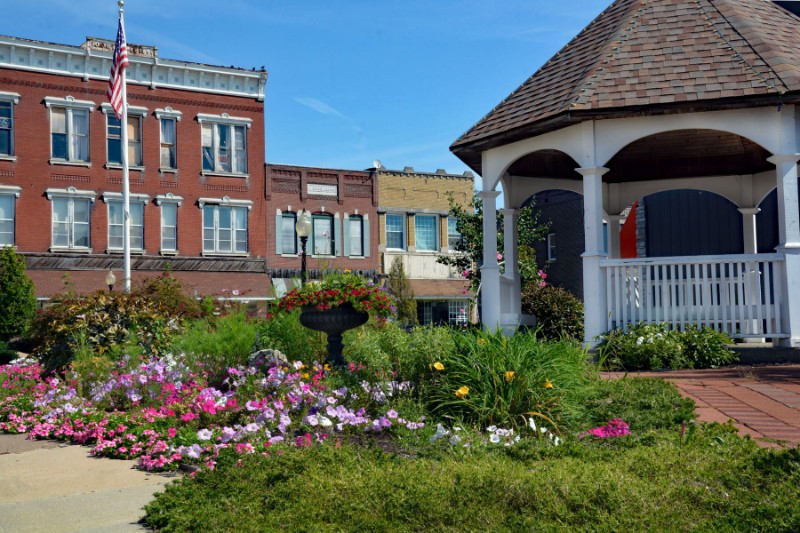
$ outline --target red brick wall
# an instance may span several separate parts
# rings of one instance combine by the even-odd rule
[[[339,224],[344,220],[344,214],[353,215],[357,209],[359,215],[366,215],[370,223],[369,243],[363,243],[369,246],[370,256],[361,258],[338,257],[317,259],[311,257],[311,238],[308,242],[308,269],[324,268],[360,270],[379,270],[378,238],[377,197],[376,176],[368,171],[355,171],[267,164],[266,169],[267,213],[267,267],[271,269],[300,269],[300,257],[282,256],[276,253],[276,218],[277,210],[297,212],[307,209],[313,213],[325,212],[331,214],[339,214]],[[308,196],[308,183],[337,185],[338,197]]]
[[[264,197],[264,103],[250,98],[159,88],[154,90],[138,85],[128,85],[128,105],[146,107],[148,111],[142,125],[144,171],[130,170],[131,192],[148,194],[151,198],[145,209],[144,231],[146,254],[158,254],[160,250],[160,208],[152,201],[156,195],[170,193],[185,198],[178,211],[178,247],[180,256],[196,256],[202,252],[202,211],[197,204],[198,197],[223,197],[254,202],[248,220],[250,257],[265,257],[268,246],[265,240],[267,215]],[[121,169],[106,169],[106,116],[99,108],[105,101],[106,82],[94,80],[85,82],[80,78],[5,69],[0,69],[0,91],[20,93],[20,101],[14,108],[16,161],[0,161],[0,184],[22,187],[22,192],[16,203],[16,243],[19,250],[25,252],[47,252],[51,244],[51,203],[45,196],[45,189],[74,187],[78,189],[95,191],[98,195],[91,212],[91,246],[94,253],[104,253],[107,247],[107,205],[100,196],[105,192],[121,192]],[[201,128],[196,119],[198,113],[221,114],[252,119],[252,125],[247,131],[247,147],[249,180],[237,177],[201,176]],[[90,167],[50,164],[50,136],[49,111],[43,102],[46,96],[64,98],[70,94],[77,100],[91,100],[97,105],[90,115]],[[183,115],[177,125],[177,173],[159,173],[160,151],[160,124],[153,111],[169,106]]]

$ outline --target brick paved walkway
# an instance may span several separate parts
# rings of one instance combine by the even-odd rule
[[[749,435],[764,446],[782,445],[792,447],[800,445],[800,365],[778,365],[772,366],[735,367],[715,369],[628,373],[628,375],[663,378],[674,382],[683,396],[693,399],[697,406],[698,420],[706,422],[726,422],[731,418],[742,434]],[[604,373],[605,378],[621,377],[624,373]]]

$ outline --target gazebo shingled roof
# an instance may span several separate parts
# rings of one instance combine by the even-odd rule
[[[516,90],[456,141],[450,149],[480,174],[482,150],[563,127],[589,118],[704,110],[780,103],[800,100],[800,19],[769,0],[617,0]]]

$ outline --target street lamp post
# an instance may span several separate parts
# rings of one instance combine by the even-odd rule
[[[304,286],[306,282],[306,248],[308,237],[311,233],[312,229],[312,223],[310,211],[304,210],[299,215],[296,224],[296,230],[301,242],[301,272],[300,276],[301,282],[301,286]]]
[[[107,286],[108,286],[110,292],[113,292],[113,288],[115,283],[116,283],[116,278],[113,272],[114,271],[109,270],[105,277],[105,281]]]

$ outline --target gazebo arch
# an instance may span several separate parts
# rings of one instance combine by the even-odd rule
[[[800,153],[800,19],[770,1],[744,0],[732,2],[653,0],[617,0],[554,57],[452,145],[450,150],[483,176],[485,186],[483,290],[483,325],[511,329],[522,320],[517,299],[507,292],[517,289],[518,277],[499,274],[493,247],[495,188],[501,180],[509,194],[504,205],[512,211],[536,187],[571,189],[583,193],[585,249],[582,253],[586,343],[592,345],[604,330],[638,321],[667,320],[675,327],[702,323],[736,335],[768,337],[792,346],[800,346],[800,299],[786,296],[800,292],[800,208],[798,204],[798,163]],[[732,201],[742,214],[745,237],[745,254],[715,257],[610,259],[603,246],[603,218],[616,230],[624,208],[633,200],[652,192],[680,188],[709,190]],[[779,246],[775,254],[757,254],[755,243],[757,204],[776,187]],[[565,155],[575,164],[571,174],[558,164],[547,165],[547,157],[562,163]],[[506,216],[506,232],[510,236],[513,217]]]

